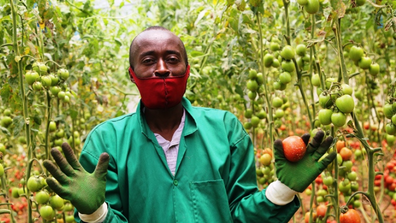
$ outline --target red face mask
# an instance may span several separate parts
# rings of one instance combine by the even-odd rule
[[[190,72],[190,66],[188,65],[187,69],[185,74],[180,76],[162,77],[138,78],[134,72],[130,67],[129,72],[133,78],[137,86],[141,96],[142,101],[145,107],[152,109],[158,109],[169,108],[174,106],[181,102],[183,96],[186,90],[187,80],[189,76]]]

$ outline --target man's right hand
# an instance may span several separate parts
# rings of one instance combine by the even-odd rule
[[[62,143],[62,149],[65,156],[63,156],[59,150],[54,148],[50,151],[59,168],[52,162],[48,160],[44,160],[44,166],[52,175],[56,180],[49,178],[46,179],[48,185],[53,191],[64,199],[69,200],[80,214],[91,214],[97,210],[105,201],[106,176],[110,157],[106,152],[101,154],[95,170],[92,174],[86,171],[79,162],[68,143]]]

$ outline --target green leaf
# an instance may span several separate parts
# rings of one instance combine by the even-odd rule
[[[5,134],[8,136],[12,136],[11,135],[7,128],[5,128],[1,126],[0,125],[0,130]]]
[[[70,117],[74,120],[76,120],[78,115],[78,111],[77,111],[73,109],[69,109],[70,115]]]
[[[15,127],[14,126],[14,131],[13,133],[14,137],[19,135],[19,134],[22,130],[25,124],[23,116],[16,116],[15,118],[14,116],[13,123]]]

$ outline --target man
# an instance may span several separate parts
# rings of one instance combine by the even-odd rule
[[[288,222],[300,205],[295,195],[305,189],[326,167],[336,157],[333,152],[320,162],[316,162],[326,152],[333,140],[329,136],[322,144],[323,132],[318,133],[308,146],[308,152],[300,162],[289,163],[283,156],[282,140],[275,141],[275,154],[278,181],[274,182],[265,190],[259,191],[257,187],[253,149],[251,139],[235,116],[228,112],[215,109],[192,107],[188,100],[183,98],[189,73],[189,68],[186,51],[182,42],[176,35],[162,27],[151,27],[141,33],[133,40],[130,50],[130,79],[137,85],[142,99],[135,113],[112,119],[100,124],[93,129],[87,138],[79,162],[68,144],[62,144],[65,158],[55,148],[51,152],[59,167],[47,160],[44,164],[56,180],[47,178],[48,186],[65,199],[70,200],[78,212],[75,216],[77,221],[92,222],[159,222],[163,223],[184,222],[216,223],[221,222]],[[310,136],[305,134],[302,138],[307,145]]]

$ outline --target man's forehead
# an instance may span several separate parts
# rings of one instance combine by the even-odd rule
[[[151,44],[155,45],[157,43],[162,44],[165,42],[169,43],[173,43],[182,47],[183,45],[179,37],[176,36],[176,35],[169,31],[165,30],[148,30],[139,34],[136,38],[134,42],[134,45],[138,48],[144,47],[148,47],[149,45],[147,44]]]

